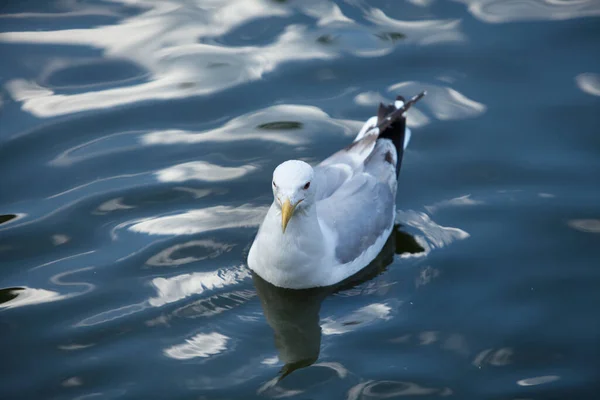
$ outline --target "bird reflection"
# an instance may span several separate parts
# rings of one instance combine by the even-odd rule
[[[279,353],[279,358],[284,364],[278,380],[282,379],[297,369],[307,367],[316,362],[320,354],[321,336],[321,330],[319,313],[323,300],[328,296],[337,292],[352,288],[374,278],[385,270],[388,265],[392,263],[395,254],[413,253],[420,253],[426,251],[413,236],[400,230],[400,226],[396,225],[379,255],[363,270],[336,285],[331,286],[297,290],[277,287],[266,281],[256,274],[252,275],[254,284],[261,302],[267,322],[274,331],[275,345]]]

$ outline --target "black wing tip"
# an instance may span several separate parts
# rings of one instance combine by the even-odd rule
[[[386,111],[387,107],[382,103],[380,101],[377,113],[377,124],[379,124],[383,122],[386,116]]]
[[[405,97],[401,95],[397,95],[396,97],[396,101],[400,101],[405,104],[403,105],[409,104],[408,107],[412,106],[412,105],[418,101],[426,95],[427,95],[427,91],[425,90],[414,96],[407,101]]]
[[[381,103],[378,110],[378,122],[377,126],[380,132],[378,138],[391,140],[397,152],[396,175],[398,177],[403,157],[406,123],[406,119],[405,112],[413,105],[426,95],[426,90],[412,97],[408,101],[402,96],[397,96],[395,100],[403,102],[401,107],[397,108],[393,105],[386,106]],[[392,157],[386,154],[385,161],[392,163],[393,161]]]
[[[404,112],[409,109],[409,108],[420,100],[427,94],[427,93],[426,89],[418,94],[412,97],[407,101],[401,96],[397,96],[397,100],[399,100],[403,102],[404,103],[402,107],[399,109],[404,109],[403,113]]]
[[[377,117],[377,124],[379,125],[383,123],[392,113],[396,111],[396,107],[393,105],[386,105],[382,103],[380,103],[378,108]]]
[[[401,107],[397,108],[392,104],[387,106],[382,103],[381,102],[378,109],[377,122],[377,127],[380,128],[380,131],[386,128],[390,124],[396,120],[405,118],[404,113],[409,110],[412,106],[424,97],[427,93],[427,91],[423,91],[416,95],[412,97],[407,101],[404,97],[400,95],[396,96],[396,100],[401,102],[404,104]]]

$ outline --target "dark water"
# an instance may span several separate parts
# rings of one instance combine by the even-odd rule
[[[600,399],[600,45],[600,2],[593,0],[336,1],[41,0],[1,2],[0,11],[0,247],[0,399],[242,399],[287,397],[298,399],[454,398],[461,399]],[[414,133],[400,178],[396,235],[369,274],[340,288],[289,294],[252,277],[245,265],[246,254],[270,199],[270,175],[277,164],[292,157],[317,162],[348,142],[379,101],[416,93],[423,88],[430,93],[408,117]]]

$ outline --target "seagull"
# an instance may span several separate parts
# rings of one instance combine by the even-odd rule
[[[288,160],[279,165],[273,172],[272,188],[274,199],[260,227],[248,254],[248,267],[265,280],[275,286],[292,289],[302,289],[335,285],[366,267],[380,252],[393,228],[395,219],[397,182],[404,151],[410,140],[411,132],[406,126],[406,111],[427,93],[423,92],[406,101],[399,95],[393,104],[387,105],[380,104],[377,115],[368,119],[352,143],[315,166],[299,160]]]

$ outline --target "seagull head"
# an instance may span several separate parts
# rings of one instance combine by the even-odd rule
[[[276,205],[280,208],[282,220],[282,229],[284,233],[290,220],[295,213],[301,212],[311,206],[314,202],[315,186],[313,182],[314,174],[313,168],[305,162],[297,160],[289,160],[279,165],[274,171],[273,176],[272,188]]]

